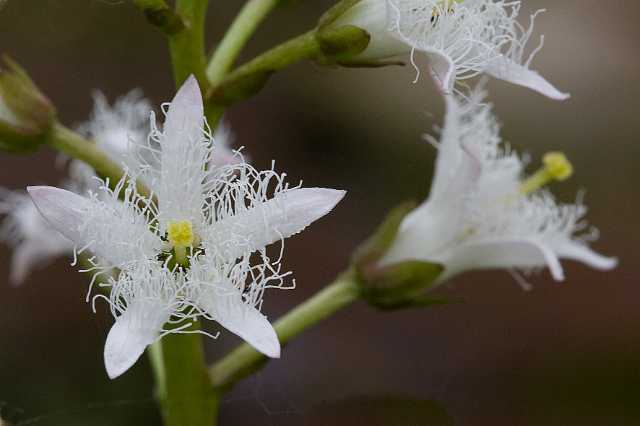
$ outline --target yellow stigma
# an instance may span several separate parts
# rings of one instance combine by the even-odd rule
[[[168,241],[175,247],[181,247],[183,248],[192,246],[194,242],[195,237],[193,232],[192,223],[188,220],[184,220],[180,221],[170,222],[167,227],[167,233]]]
[[[571,177],[573,173],[573,167],[572,165],[564,154],[560,152],[549,152],[543,156],[543,163],[548,174],[554,179],[558,181],[563,181]]]
[[[553,181],[564,181],[571,177],[573,173],[573,167],[572,165],[564,154],[560,152],[549,152],[543,156],[543,167],[522,183],[520,190],[522,194],[528,194],[539,189]]]

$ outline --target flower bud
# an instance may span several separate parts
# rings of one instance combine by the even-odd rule
[[[344,66],[367,67],[376,67],[390,65],[401,65],[404,63],[397,61],[385,61],[383,60],[403,53],[411,52],[406,45],[390,35],[387,29],[387,14],[385,0],[342,0],[326,12],[320,19],[318,25],[318,38],[321,43],[323,52],[334,62]],[[337,45],[340,49],[339,55],[332,54],[331,49],[335,50]],[[331,48],[326,50],[325,45]]]
[[[367,32],[371,38],[367,46],[356,58],[359,61],[377,61],[411,52],[411,47],[394,35],[389,29],[389,15],[387,2],[383,0],[347,0],[338,4],[333,10],[337,9],[341,5],[340,14],[334,13],[333,20],[325,24],[326,28],[337,28],[343,26],[354,26]],[[331,16],[329,11],[325,16]]]
[[[42,136],[49,130],[55,119],[55,109],[47,97],[42,94],[23,69],[6,55],[0,65],[0,149],[16,152],[25,152],[35,150],[43,141]]]

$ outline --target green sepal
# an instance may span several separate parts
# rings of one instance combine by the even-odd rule
[[[317,28],[321,31],[331,25],[347,11],[358,3],[363,0],[341,0],[324,13],[319,19]]]
[[[317,30],[315,36],[319,46],[321,53],[316,59],[320,64],[334,64],[350,60],[350,58],[354,57],[366,49],[370,41],[370,34],[357,26],[346,25],[333,29]]]
[[[382,267],[370,266],[369,268],[357,270],[359,280],[362,284],[362,295],[369,303],[378,308],[386,310],[392,310],[410,307],[429,306],[442,303],[441,299],[432,298],[425,294],[433,285],[438,277],[444,269],[442,265],[422,261],[413,260]]]

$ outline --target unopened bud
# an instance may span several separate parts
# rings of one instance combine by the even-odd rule
[[[317,30],[318,38],[321,43],[323,52],[328,60],[324,63],[355,67],[377,67],[391,65],[402,65],[403,62],[387,60],[399,54],[410,52],[410,48],[389,33],[387,19],[387,5],[385,0],[341,0],[324,14],[319,21]]]
[[[15,62],[5,55],[0,66],[0,149],[17,152],[34,151],[43,141],[44,134],[51,128],[55,118],[55,109],[47,97],[43,95],[24,70]]]

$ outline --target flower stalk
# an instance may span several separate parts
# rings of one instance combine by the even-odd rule
[[[154,370],[156,382],[156,395],[161,407],[165,426],[182,426],[186,425],[201,426],[210,426],[216,424],[218,395],[211,387],[208,379],[202,346],[202,337],[197,334],[170,334],[149,348],[149,354]],[[200,327],[196,321],[187,331],[195,331]]]
[[[206,74],[209,81],[212,86],[217,85],[224,77],[233,65],[238,56],[259,25],[266,17],[280,2],[280,0],[249,0],[244,6],[231,25],[218,46],[207,67]]]
[[[46,136],[45,142],[52,147],[66,154],[71,157],[84,162],[91,166],[99,176],[108,179],[113,185],[123,177],[123,170],[117,163],[112,160],[95,144],[86,139],[77,133],[69,129],[60,123],[55,123],[51,130]],[[150,191],[141,183],[137,183],[137,190],[141,195],[148,196]]]
[[[287,41],[262,54],[228,74],[225,78],[216,85],[211,87],[207,94],[207,100],[209,105],[224,107],[245,99],[257,93],[264,85],[272,74],[298,62],[308,59],[312,59],[324,64],[338,63],[348,57],[355,55],[367,46],[369,39],[367,32],[352,26],[346,26],[326,31],[320,31],[314,29]]]
[[[169,46],[175,82],[178,88],[186,79],[189,75],[194,74],[204,91],[207,83],[205,72],[206,65],[205,46],[205,20],[208,0],[177,0],[175,7],[176,14],[181,18],[185,26],[184,29],[169,36]]]
[[[281,344],[285,344],[301,333],[356,301],[360,298],[361,291],[352,270],[348,270],[340,275],[335,281],[292,310],[276,322],[274,326]],[[240,346],[212,366],[209,371],[210,379],[214,389],[227,390],[240,380],[257,370],[267,361],[266,357],[245,343]]]

